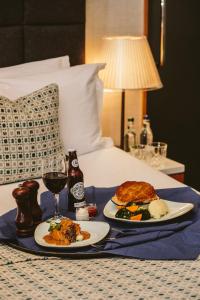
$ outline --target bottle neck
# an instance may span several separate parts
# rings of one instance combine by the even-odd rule
[[[146,130],[147,128],[147,124],[145,123],[143,123],[143,127],[142,130]]]
[[[76,151],[72,152],[69,152],[69,168],[77,168],[78,170],[79,166],[79,165],[77,157]]]
[[[132,122],[128,122],[128,123],[127,127],[129,131],[134,131],[134,123]]]
[[[144,119],[143,122],[143,126],[145,123],[147,127],[150,127],[150,120],[148,119]]]

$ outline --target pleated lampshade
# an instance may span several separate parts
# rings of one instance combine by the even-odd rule
[[[114,37],[108,37],[104,38],[102,53],[102,60],[107,64],[105,69],[101,73],[100,71],[100,76],[104,83],[104,88],[116,89],[120,89],[149,90],[158,89],[162,87],[162,85],[154,60],[146,37],[144,36],[135,37],[131,36],[116,36]]]

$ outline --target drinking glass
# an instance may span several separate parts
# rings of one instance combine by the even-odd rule
[[[154,142],[150,144],[148,144],[148,147],[150,156],[150,160],[149,162],[151,166],[156,167],[160,167],[162,164],[167,155],[167,144],[163,142]]]
[[[145,160],[146,158],[146,145],[142,144],[138,144],[131,147],[131,154],[137,158],[141,160]]]
[[[64,217],[60,214],[59,207],[59,194],[64,188],[67,182],[67,169],[66,160],[63,156],[59,156],[57,157],[52,158],[47,158],[43,160],[42,167],[42,178],[45,185],[48,190],[53,194],[55,202],[55,211],[53,219],[59,219]]]

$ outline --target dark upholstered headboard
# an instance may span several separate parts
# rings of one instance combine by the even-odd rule
[[[69,55],[71,65],[74,65],[84,63],[85,33],[85,0],[0,0],[0,67],[4,67],[18,64],[33,61],[56,57],[65,55]]]

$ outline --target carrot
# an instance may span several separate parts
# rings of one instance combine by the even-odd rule
[[[129,210],[131,212],[135,212],[138,208],[139,206],[134,205],[134,206],[125,207],[128,209],[126,210]]]
[[[130,220],[136,220],[140,221],[142,218],[142,214],[137,214],[139,215],[132,216],[131,215]]]

